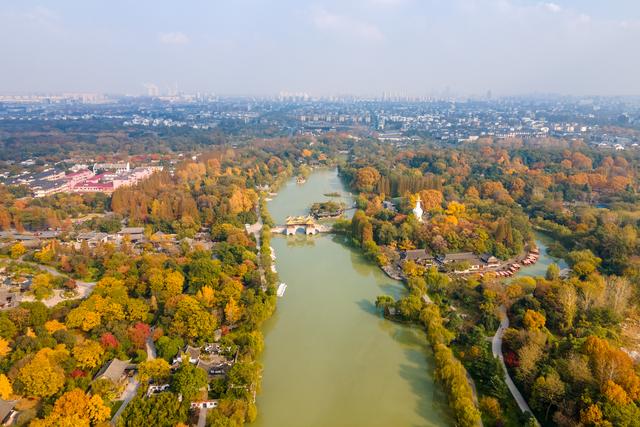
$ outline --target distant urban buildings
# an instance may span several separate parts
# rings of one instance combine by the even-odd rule
[[[27,185],[36,197],[43,197],[59,193],[85,193],[96,192],[110,194],[118,188],[126,186],[131,186],[151,176],[154,172],[162,170],[162,166],[147,166],[131,169],[129,163],[95,163],[91,169],[84,165],[76,165],[70,169],[70,174],[52,167],[39,173],[31,174],[26,171],[16,176],[5,178],[4,183],[10,185]]]
[[[124,128],[174,128],[183,130],[242,129],[243,133],[252,136],[265,134],[282,136],[299,135],[316,136],[331,132],[342,132],[364,138],[369,137],[394,144],[405,144],[421,140],[451,143],[473,141],[482,138],[576,138],[605,149],[618,150],[631,148],[640,142],[637,136],[620,131],[620,127],[637,129],[640,124],[640,98],[597,98],[546,97],[496,98],[489,92],[481,97],[461,99],[413,97],[389,92],[375,98],[361,98],[346,96],[318,98],[303,92],[283,92],[273,97],[222,97],[201,93],[190,95],[171,90],[166,94],[159,94],[156,86],[150,83],[146,88],[148,97],[91,96],[87,94],[9,96],[0,96],[0,123],[23,121],[40,122],[85,122],[108,121]],[[99,106],[90,105],[89,101],[104,104]]]
[[[157,97],[161,94],[160,93],[158,86],[150,83],[145,85],[145,88],[147,92],[147,96],[152,97]]]

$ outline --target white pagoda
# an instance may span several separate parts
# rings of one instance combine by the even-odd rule
[[[423,210],[421,206],[421,200],[419,196],[418,196],[416,201],[416,205],[413,211],[414,214],[418,220],[418,221],[423,222]]]

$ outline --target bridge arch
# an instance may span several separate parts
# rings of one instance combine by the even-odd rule
[[[287,217],[284,231],[287,236],[297,234],[298,231],[302,231],[307,235],[314,235],[319,232],[317,226],[313,217],[309,216],[298,216],[296,217]]]

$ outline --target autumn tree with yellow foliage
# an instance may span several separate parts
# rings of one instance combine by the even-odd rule
[[[11,352],[11,348],[9,342],[9,341],[4,338],[0,337],[0,357],[4,357],[5,356]]]
[[[101,397],[97,395],[90,395],[78,388],[76,388],[63,394],[55,403],[53,409],[49,415],[43,419],[37,419],[32,421],[30,425],[34,427],[84,426],[90,427],[97,426],[106,421],[110,418],[111,411],[109,407],[105,405]]]
[[[171,367],[167,361],[163,359],[152,359],[143,362],[139,365],[138,370],[140,380],[144,382],[149,380],[160,381],[166,381],[170,376],[171,371]]]
[[[102,363],[102,357],[104,353],[104,350],[98,342],[88,339],[75,345],[72,351],[72,354],[76,361],[78,366],[82,369],[92,369],[98,366]]]
[[[6,400],[10,398],[13,393],[13,389],[11,383],[5,374],[0,374],[0,398]]]
[[[30,361],[25,364],[18,372],[17,379],[22,385],[27,396],[36,397],[48,397],[54,395],[63,387],[65,380],[65,374],[60,364],[69,357],[69,353],[64,345],[58,345],[55,349],[45,348],[37,352]]]

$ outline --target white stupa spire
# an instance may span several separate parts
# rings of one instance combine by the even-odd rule
[[[423,210],[421,206],[421,200],[419,194],[416,200],[416,205],[413,211],[414,214],[418,220],[418,221],[422,222],[423,220]]]

